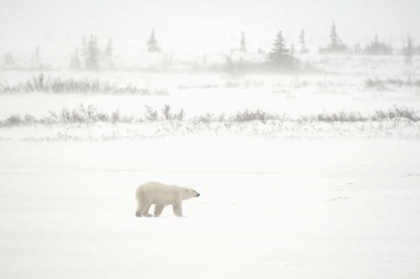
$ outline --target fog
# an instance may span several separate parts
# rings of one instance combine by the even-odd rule
[[[368,43],[376,34],[388,43],[400,45],[402,37],[410,33],[414,38],[418,38],[420,22],[417,13],[420,8],[420,2],[412,0],[395,1],[389,0],[382,1],[376,0],[365,1],[359,0],[334,1],[330,0],[312,1],[308,0],[286,1],[267,0],[263,1],[195,1],[191,0],[169,1],[150,1],[140,0],[106,1],[78,0],[72,1],[60,0],[56,1],[2,0],[0,12],[0,53],[11,51],[18,55],[25,55],[38,45],[46,53],[52,53],[61,56],[79,44],[83,35],[96,34],[103,40],[113,38],[117,52],[124,54],[134,53],[143,50],[151,29],[155,28],[159,41],[166,52],[173,53],[204,52],[226,52],[237,45],[242,30],[247,34],[249,50],[269,49],[276,33],[281,29],[288,43],[297,43],[300,29],[305,29],[308,43],[319,46],[328,42],[330,24],[335,21],[342,39],[346,44]]]
[[[322,0],[269,1],[125,0],[118,1],[66,0],[0,0],[0,278],[21,279],[169,278],[180,279],[210,278],[371,279],[420,279],[420,31],[420,1],[362,0],[344,1]],[[200,193],[199,197],[187,200],[182,187],[163,187],[140,193],[152,193],[157,198],[143,197],[135,200],[136,187],[150,181],[190,188]]]

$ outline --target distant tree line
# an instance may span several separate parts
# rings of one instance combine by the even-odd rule
[[[297,50],[292,43],[287,47],[282,31],[279,31],[275,37],[271,50],[267,54],[264,50],[259,49],[257,55],[261,56],[265,56],[265,61],[254,62],[246,60],[250,55],[249,49],[247,45],[248,41],[244,31],[241,32],[238,48],[231,50],[231,54],[226,56],[226,62],[224,67],[230,72],[240,72],[246,69],[253,69],[283,71],[294,71],[302,67],[300,60],[295,57],[296,53],[304,55],[312,51],[307,45],[305,29],[301,29],[299,36],[299,46]],[[114,69],[114,48],[112,39],[108,40],[106,45],[101,49],[98,43],[97,36],[91,35],[88,37],[84,36],[81,45],[73,50],[70,57],[70,68],[74,70],[82,70],[96,71],[102,69]],[[362,47],[358,44],[352,48],[345,44],[338,34],[336,25],[333,21],[329,33],[329,43],[325,46],[318,49],[318,52],[322,54],[352,54],[375,55],[390,55],[395,53],[393,47],[379,40],[376,34],[371,42]],[[147,52],[151,55],[162,56],[161,67],[166,69],[172,66],[172,56],[164,55],[156,37],[155,30],[152,28],[150,35],[145,43]],[[404,61],[408,64],[412,63],[414,55],[420,55],[420,46],[415,46],[412,38],[409,34],[403,41],[403,46],[399,53],[404,55]],[[35,51],[31,57],[31,68],[36,69],[41,69],[45,67],[41,60],[40,48],[36,47]],[[19,66],[11,52],[4,53],[3,63],[4,67],[9,68],[14,68]],[[201,65],[207,65],[207,58],[204,54]],[[193,67],[198,68],[201,67],[195,62]]]
[[[37,45],[34,52],[31,56],[30,61],[30,66],[29,64],[30,69],[43,69],[44,65],[41,60],[40,48]],[[14,68],[18,67],[18,63],[14,58],[11,52],[8,52],[4,54],[3,63],[4,61],[4,67],[9,68]]]

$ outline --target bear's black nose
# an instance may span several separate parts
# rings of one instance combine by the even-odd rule
[[[199,195],[201,194],[197,193],[197,197],[201,196]]]

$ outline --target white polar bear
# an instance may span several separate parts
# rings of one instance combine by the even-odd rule
[[[200,196],[200,194],[193,189],[176,186],[169,186],[165,184],[157,182],[148,182],[139,186],[136,191],[137,207],[136,216],[140,217],[144,216],[149,217],[153,216],[148,212],[152,204],[155,204],[155,208],[154,217],[158,217],[162,212],[165,206],[172,205],[173,207],[174,214],[179,217],[182,217],[182,201],[192,198]]]

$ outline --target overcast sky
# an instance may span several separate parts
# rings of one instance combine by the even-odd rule
[[[377,33],[380,39],[390,43],[399,44],[402,37],[410,33],[415,39],[415,43],[420,43],[420,0],[414,0],[286,0],[214,0],[210,1],[188,0],[165,1],[161,0],[37,0],[1,0],[0,17],[0,51],[30,52],[36,45],[49,46],[56,49],[74,48],[81,40],[82,35],[97,34],[103,40],[112,36],[116,50],[124,51],[145,50],[145,42],[154,26],[157,38],[163,49],[170,52],[177,52],[181,50],[210,52],[212,50],[222,51],[238,45],[241,31],[245,32],[250,49],[269,49],[276,33],[282,29],[287,44],[298,44],[299,29],[305,29],[308,43],[319,44],[328,43],[328,34],[332,21],[336,23],[339,36],[344,42],[352,45],[358,42],[365,44]]]

